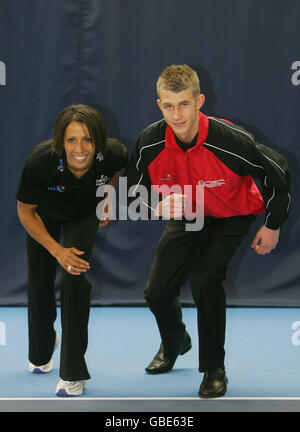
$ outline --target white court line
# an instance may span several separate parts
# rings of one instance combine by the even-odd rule
[[[119,401],[126,400],[132,400],[136,401],[141,400],[187,400],[210,401],[238,400],[299,400],[300,402],[300,397],[229,397],[211,398],[205,399],[198,397],[74,397],[49,397],[33,398],[30,397],[26,398],[0,398],[0,401],[31,401],[44,400],[67,401],[106,401],[104,400],[110,401],[115,400]]]

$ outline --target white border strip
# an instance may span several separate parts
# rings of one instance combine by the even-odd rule
[[[141,400],[187,400],[210,401],[216,401],[233,400],[231,401],[240,400],[264,400],[277,401],[299,400],[300,402],[300,397],[229,397],[211,398],[189,397],[74,397],[43,397],[39,398],[37,397],[33,398],[27,397],[29,398],[0,398],[0,401],[39,401],[37,400],[46,401],[50,400],[59,401],[98,401],[111,401],[115,400],[117,401],[128,400],[132,400],[136,401]]]

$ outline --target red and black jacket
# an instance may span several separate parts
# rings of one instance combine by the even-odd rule
[[[274,150],[256,142],[252,134],[242,128],[226,120],[206,116],[199,112],[199,130],[196,144],[185,152],[177,143],[173,131],[163,119],[147,127],[140,135],[133,150],[125,174],[133,198],[139,186],[143,184],[149,191],[156,190],[163,195],[161,185],[171,186],[178,185],[183,189],[185,185],[191,185],[196,191],[196,185],[204,187],[204,214],[219,218],[223,218],[240,215],[254,214],[258,215],[265,211],[265,225],[271,229],[276,229],[281,226],[288,216],[290,204],[290,178],[289,169],[285,158]],[[253,178],[259,179],[261,183],[261,193],[256,185]],[[141,203],[151,208],[151,203],[141,199]],[[192,200],[198,200],[195,192]]]

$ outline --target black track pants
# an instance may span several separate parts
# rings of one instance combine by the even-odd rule
[[[34,240],[31,236],[27,235],[28,277],[28,314],[29,336],[29,360],[36,365],[42,365],[48,363],[52,356],[55,338],[54,322],[56,318],[55,281],[57,262],[44,247]],[[90,304],[90,296],[91,286],[84,274],[74,277],[62,269],[61,287],[60,292],[62,335],[61,340],[60,377],[64,380],[70,381],[81,380],[90,378],[84,357],[87,348],[88,338],[88,327]],[[63,235],[63,246],[68,247],[75,247],[85,253],[79,257],[85,260],[89,259],[94,243],[99,222],[95,214],[79,222],[64,222],[51,219],[40,215],[50,235],[59,242],[61,230]]]
[[[145,298],[149,307],[155,316],[166,354],[171,357],[177,355],[180,344],[185,333],[185,326],[182,320],[181,304],[179,298],[181,286],[190,277],[192,293],[197,309],[197,313],[199,344],[199,371],[202,372],[219,366],[224,367],[224,361],[225,353],[224,349],[226,320],[226,297],[222,283],[225,279],[228,264],[255,219],[255,215],[248,215],[220,219],[209,217],[205,217],[204,228],[200,231],[185,231],[186,222],[170,220],[160,239],[145,291]]]

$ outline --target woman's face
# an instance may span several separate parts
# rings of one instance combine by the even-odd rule
[[[65,131],[64,140],[64,147],[66,155],[68,168],[78,179],[83,175],[89,170],[93,163],[95,152],[95,145],[92,140],[92,138],[86,125],[83,123],[76,121],[72,121],[67,127]]]

